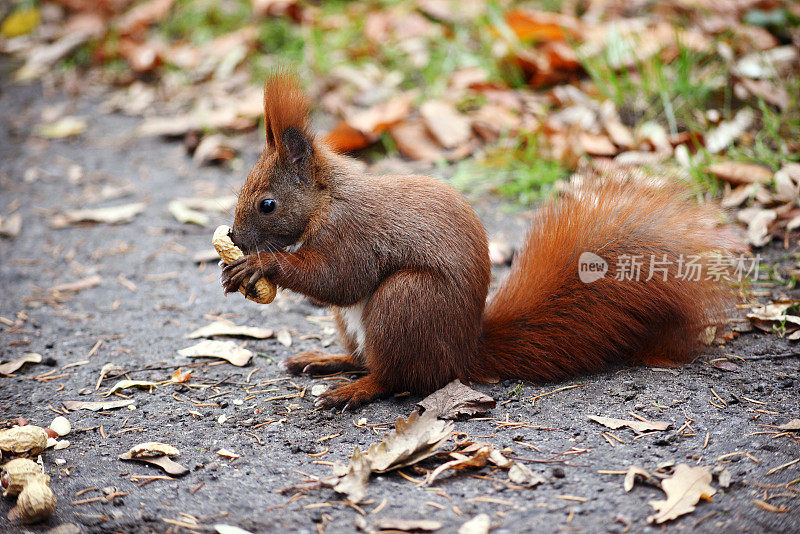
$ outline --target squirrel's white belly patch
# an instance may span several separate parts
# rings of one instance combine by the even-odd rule
[[[345,326],[346,333],[355,340],[357,347],[355,352],[361,353],[364,347],[366,334],[363,322],[363,316],[365,304],[363,301],[352,306],[340,308],[340,313]]]

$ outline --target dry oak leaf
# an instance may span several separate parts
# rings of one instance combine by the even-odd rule
[[[178,355],[186,357],[207,357],[220,358],[228,361],[236,366],[244,366],[248,364],[253,355],[253,352],[242,347],[232,341],[205,340],[195,345],[179,350]]]
[[[510,480],[515,483],[528,487],[533,487],[546,481],[544,477],[535,473],[527,466],[516,460],[510,467],[508,475]]]
[[[505,20],[508,25],[521,40],[530,40],[545,41],[564,40],[568,37],[578,39],[581,25],[579,20],[562,14],[525,9],[515,9],[505,14]]]
[[[344,494],[352,503],[357,503],[364,499],[366,495],[366,487],[371,471],[369,459],[356,447],[351,457],[345,472],[338,477],[334,476],[331,485],[336,492]]]
[[[135,402],[129,398],[124,400],[104,401],[63,401],[63,406],[70,411],[75,411],[83,409],[95,411],[115,409],[125,407],[132,405]]]
[[[41,354],[35,353],[25,353],[23,356],[6,363],[0,365],[0,375],[10,375],[21,368],[26,363],[41,363],[42,359]]]
[[[629,493],[633,488],[636,481],[636,477],[640,476],[644,482],[659,487],[661,487],[658,479],[646,469],[636,466],[630,466],[627,471],[623,483],[624,490]]]
[[[180,200],[171,200],[168,205],[168,210],[178,222],[186,224],[195,224],[201,226],[207,226],[210,222],[210,217],[206,214],[194,209],[192,209],[187,206]]]
[[[413,412],[406,420],[398,418],[395,425],[395,430],[384,436],[380,442],[373,444],[364,454],[356,447],[348,466],[338,465],[334,466],[334,476],[326,480],[326,485],[332,486],[335,491],[345,494],[351,502],[356,503],[366,496],[366,484],[372,472],[381,473],[414,464],[436,454],[439,448],[449,437],[453,429],[453,423],[439,420],[433,414]]]
[[[94,223],[117,224],[126,223],[131,221],[139,214],[145,210],[146,204],[142,202],[104,208],[72,210],[53,218],[50,224],[52,228],[62,228],[72,225],[84,223]]]
[[[761,165],[749,163],[732,161],[727,161],[711,165],[706,169],[720,179],[735,185],[757,183],[767,184],[772,180],[773,174],[771,170]]]
[[[405,119],[411,110],[412,93],[406,93],[364,109],[356,111],[352,111],[324,137],[324,141],[336,151],[350,151],[365,147],[377,140],[381,134],[389,128]]]
[[[590,415],[587,418],[609,428],[616,429],[627,426],[637,432],[654,431],[660,431],[667,430],[672,423],[661,421],[651,421],[627,420]]]
[[[699,499],[711,500],[716,491],[710,484],[712,476],[708,469],[700,466],[690,467],[686,464],[678,464],[675,468],[673,476],[662,481],[662,488],[668,499],[657,501],[650,501],[650,505],[655,508],[656,513],[647,519],[648,523],[663,523],[693,511]]]
[[[187,339],[208,338],[219,336],[244,337],[259,339],[264,339],[271,338],[274,334],[273,330],[264,328],[245,326],[239,326],[227,320],[218,320],[206,326],[193,331],[185,336]]]
[[[442,147],[450,149],[468,141],[471,135],[471,128],[469,119],[459,113],[454,106],[446,102],[437,100],[432,100],[424,103],[420,108],[420,113],[426,126],[435,139]]]
[[[154,387],[158,385],[157,383],[152,381],[134,380],[120,380],[110,388],[107,392],[102,395],[103,397],[107,397],[111,395],[120,390],[131,388],[133,387],[150,388]]]
[[[486,412],[490,409],[495,407],[496,401],[491,397],[466,386],[460,380],[456,379],[440,389],[424,398],[418,405],[425,409],[426,413],[431,412],[437,417],[443,419],[455,419],[461,416],[470,416]]]
[[[747,243],[755,247],[762,247],[771,241],[772,237],[769,230],[770,225],[777,219],[777,211],[773,209],[764,209],[756,207],[752,207],[739,210],[736,215],[737,220],[748,225],[746,236]]]
[[[428,474],[425,481],[425,485],[430,485],[443,472],[449,470],[458,470],[470,467],[483,467],[488,461],[493,448],[488,445],[480,448],[474,452],[473,456],[469,456],[459,453],[450,453],[455,459],[447,462],[439,466]]]
[[[127,452],[119,456],[119,459],[126,460],[131,460],[143,462],[158,466],[170,475],[178,476],[182,476],[190,472],[187,468],[173,461],[170,457],[179,455],[178,449],[170,445],[158,442],[146,442],[134,446]]]
[[[382,518],[377,521],[376,527],[381,530],[415,532],[432,532],[441,529],[443,525],[440,521],[421,519],[404,519]]]
[[[712,154],[718,153],[724,150],[734,143],[750,126],[756,116],[750,108],[745,108],[736,113],[732,120],[722,122],[714,129],[705,135],[705,146],[707,151]]]
[[[407,158],[419,161],[423,161],[432,163],[446,158],[444,151],[440,149],[438,145],[429,133],[423,122],[419,120],[415,120],[398,124],[390,129],[390,133],[400,153]]]
[[[414,413],[406,420],[399,418],[396,422],[396,429],[388,434],[378,443],[374,444],[364,453],[370,461],[372,471],[381,473],[416,463],[435,454],[440,445],[449,437],[453,429],[453,423],[439,420],[434,415]]]
[[[167,17],[175,0],[150,0],[137,5],[118,18],[116,22],[116,26],[119,32],[124,35],[128,35],[139,34],[145,31],[149,25],[161,21]]]
[[[794,419],[784,424],[779,426],[778,425],[778,429],[790,431],[800,431],[800,419]]]
[[[800,316],[787,313],[793,306],[797,305],[798,301],[792,300],[774,302],[764,305],[758,305],[752,308],[750,313],[747,314],[747,318],[757,327],[765,331],[770,332],[774,331],[773,325],[783,325],[787,327],[794,328],[800,327]]]

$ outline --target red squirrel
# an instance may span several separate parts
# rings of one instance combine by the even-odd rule
[[[223,266],[221,281],[227,295],[244,285],[251,290],[260,277],[332,307],[346,353],[331,356],[318,351],[299,354],[286,360],[289,372],[320,374],[365,370],[367,375],[324,394],[317,402],[321,406],[351,408],[396,392],[430,393],[454,379],[477,382],[516,379],[535,381],[558,380],[623,364],[661,364],[685,362],[695,351],[701,331],[718,320],[731,295],[726,283],[703,276],[696,280],[679,278],[679,257],[696,255],[704,259],[721,245],[709,222],[710,209],[699,206],[677,187],[657,187],[632,180],[591,180],[571,185],[560,199],[547,202],[535,215],[527,241],[515,258],[510,274],[489,302],[490,265],[485,229],[462,195],[446,184],[426,176],[372,176],[361,171],[349,158],[336,154],[310,132],[309,102],[294,76],[278,72],[267,81],[264,91],[266,146],[239,194],[231,238],[246,254],[239,261]],[[629,257],[667,259],[672,264],[652,279],[618,280],[612,273],[588,283],[580,280],[579,271],[583,252],[591,252],[612,266]]]

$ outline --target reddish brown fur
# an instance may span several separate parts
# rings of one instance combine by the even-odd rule
[[[486,234],[476,215],[460,194],[443,183],[424,176],[373,176],[364,174],[347,158],[334,154],[307,132],[303,100],[294,80],[282,74],[267,83],[268,146],[241,192],[233,233],[234,241],[252,254],[224,269],[222,281],[228,292],[244,284],[252,286],[260,277],[334,307],[345,348],[350,354],[330,357],[316,353],[304,353],[287,361],[290,371],[321,373],[366,368],[368,375],[321,398],[325,406],[358,405],[379,396],[401,391],[430,392],[454,379],[481,380],[509,377],[536,380],[553,380],[625,363],[683,361],[693,352],[701,327],[714,320],[729,294],[721,283],[678,281],[673,268],[667,281],[619,282],[609,278],[590,284],[578,282],[579,253],[592,250],[614,265],[620,255],[666,254],[671,260],[682,254],[706,253],[715,247],[714,235],[705,223],[709,212],[686,201],[681,192],[628,183],[591,181],[587,186],[573,186],[565,198],[547,204],[536,217],[527,245],[520,253],[510,275],[484,311],[490,276]],[[273,156],[286,127],[302,128],[311,154],[292,163]],[[252,207],[267,194],[294,207],[287,211],[264,216]]]
[[[295,76],[286,72],[279,72],[269,78],[264,87],[265,132],[268,146],[277,151],[278,156],[282,158],[285,154],[283,135],[287,128],[293,127],[307,134],[309,130],[308,121],[310,101],[300,87]]]
[[[721,282],[705,279],[708,269],[702,269],[701,279],[694,281],[678,274],[679,258],[705,254],[700,263],[706,268],[708,252],[725,246],[709,222],[715,212],[690,201],[686,191],[673,187],[656,188],[647,183],[611,179],[573,186],[561,200],[550,202],[537,212],[526,245],[514,262],[511,274],[488,305],[484,314],[485,340],[482,374],[486,376],[535,380],[555,380],[625,364],[645,363],[650,364],[679,363],[689,359],[698,345],[698,338],[704,327],[718,323],[731,299],[730,290]],[[579,256],[588,250],[607,260],[610,272],[603,278],[587,285],[579,279]],[[617,280],[618,259],[623,256],[642,256],[641,280]],[[666,257],[667,276],[659,274],[647,281],[652,256],[658,261]]]

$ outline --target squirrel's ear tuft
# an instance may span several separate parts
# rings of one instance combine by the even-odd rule
[[[308,121],[310,104],[309,100],[300,87],[299,81],[296,76],[285,71],[277,71],[270,76],[264,88],[265,129],[267,144],[270,149],[277,151],[280,158],[288,157],[293,159],[291,152],[297,148],[296,137],[302,139],[307,145],[309,152],[311,147],[311,136]],[[288,141],[283,137],[288,131],[297,132],[291,134],[292,140]]]

